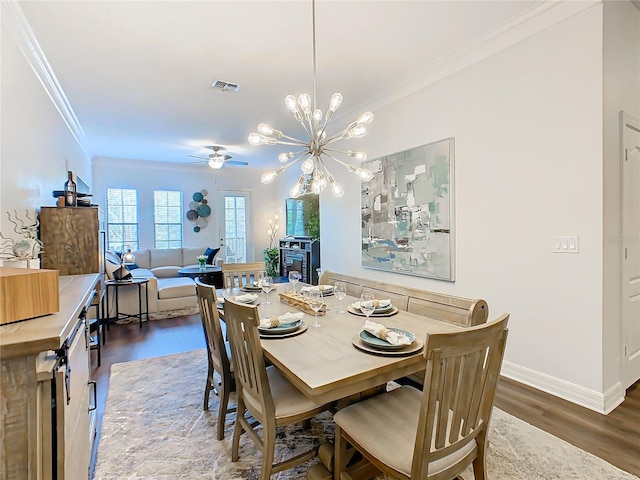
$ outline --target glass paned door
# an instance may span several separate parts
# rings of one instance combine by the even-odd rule
[[[250,214],[250,192],[224,192],[220,191],[221,199],[219,203],[222,207],[222,220],[221,243],[224,247],[225,262],[230,263],[248,263],[249,253],[252,250],[249,218]]]

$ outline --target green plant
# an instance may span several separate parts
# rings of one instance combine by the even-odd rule
[[[279,250],[276,248],[265,248],[264,252],[265,268],[268,275],[272,277],[279,276]]]
[[[310,196],[308,200],[305,203],[305,214],[304,216],[306,220],[305,228],[308,235],[314,240],[320,240],[320,228],[319,205],[319,198],[316,194],[316,196]]]

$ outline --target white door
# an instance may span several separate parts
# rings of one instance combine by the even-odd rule
[[[251,227],[251,197],[249,192],[237,191],[220,191],[218,204],[220,209],[219,216],[221,220],[220,229],[220,243],[224,248],[224,261],[228,263],[245,263],[253,259],[253,251]]]
[[[640,120],[622,112],[621,116],[623,132],[623,239],[622,248],[623,262],[622,303],[623,325],[622,329],[624,354],[623,367],[623,387],[627,388],[640,378]]]

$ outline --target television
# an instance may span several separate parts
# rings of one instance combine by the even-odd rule
[[[285,201],[286,223],[286,235],[290,237],[306,237],[315,239],[319,238],[319,195],[315,194],[310,194],[296,198],[287,198]]]

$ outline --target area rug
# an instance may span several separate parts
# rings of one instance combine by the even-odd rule
[[[207,367],[205,349],[190,352],[112,365],[109,392],[99,441],[94,480],[137,479],[154,480],[185,479],[251,480],[259,478],[260,456],[250,439],[243,435],[239,462],[230,462],[230,453],[234,414],[228,414],[225,431],[225,440],[215,440],[217,397],[212,396],[209,411],[203,411],[202,404]],[[487,460],[488,477],[493,480],[619,479],[624,480],[637,478],[578,448],[528,424],[496,408],[493,416]],[[303,450],[318,440],[332,440],[333,426],[329,413],[313,420],[310,434],[297,427],[284,428],[279,432],[277,456],[288,456],[298,450]],[[271,477],[280,480],[304,479],[314,460],[294,470],[287,471]],[[473,474],[469,470],[461,476],[466,480],[473,480]],[[385,480],[385,475],[379,475],[376,480]],[[231,403],[236,401],[232,394]]]
[[[175,318],[183,316],[188,316],[196,314],[199,314],[199,308],[196,304],[196,306],[179,309],[156,312],[149,313],[149,321],[168,319]],[[131,323],[138,322],[138,317],[129,317],[127,318],[118,320],[114,323],[121,324],[126,324]],[[146,317],[143,313],[143,322],[146,321]]]

